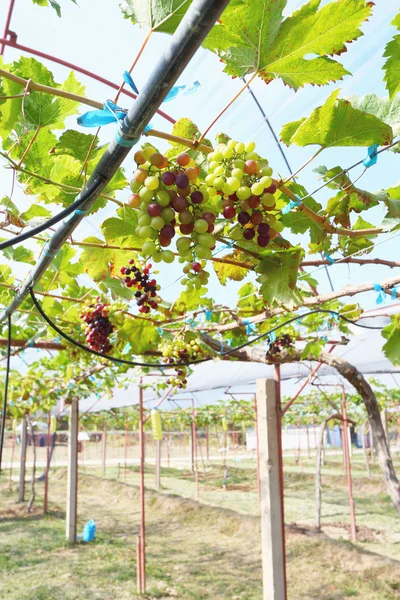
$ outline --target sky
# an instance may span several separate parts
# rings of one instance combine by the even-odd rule
[[[16,0],[10,29],[17,33],[19,43],[60,57],[120,84],[123,71],[128,69],[144,38],[145,32],[123,19],[117,2],[80,0],[78,6],[67,0],[61,0],[62,19],[50,8],[42,8],[32,4],[31,0]],[[374,8],[373,17],[361,27],[365,36],[348,45],[348,51],[340,56],[340,60],[354,76],[321,88],[308,86],[296,93],[278,80],[268,85],[259,80],[252,84],[252,88],[278,135],[284,123],[309,115],[312,109],[322,104],[334,89],[341,88],[341,97],[371,93],[386,96],[382,71],[384,47],[396,31],[389,25],[400,7],[399,0],[380,0]],[[223,66],[214,54],[200,48],[178,82],[185,85],[198,80],[201,85],[197,93],[166,104],[162,108],[175,118],[190,117],[203,131],[243,84],[222,73]],[[255,140],[260,155],[268,159],[276,174],[288,176],[287,168],[261,114],[247,90],[223,116],[208,136],[212,139],[221,130],[237,140]],[[310,192],[319,186],[312,170],[321,164],[346,167],[363,158],[366,149],[339,148],[325,151],[299,175],[299,180]],[[371,191],[396,185],[398,178],[399,156],[387,151],[379,157],[377,165],[367,171],[357,185]],[[377,266],[356,266],[335,265],[329,270],[335,289],[362,281],[377,282],[392,275],[393,271]],[[133,74],[138,90],[142,89],[156,62],[169,43],[169,35],[153,34]],[[76,240],[99,234],[98,221],[115,214],[115,204],[110,204],[101,214],[86,218],[76,233]],[[102,84],[78,73],[77,78],[86,85],[86,96],[100,101],[113,97],[114,91]],[[371,255],[389,259],[398,258],[400,237],[392,239],[387,234],[378,239],[380,243]],[[161,278],[165,299],[172,300],[180,293],[180,283],[169,284],[180,274],[178,265],[173,265]],[[233,283],[224,289],[213,276],[210,292],[217,302],[235,302],[236,290],[242,285]],[[291,147],[285,150],[292,169],[298,169],[317,149],[311,146],[305,148]],[[60,83],[68,77],[69,69],[39,58],[49,68]],[[11,187],[10,172],[0,168],[0,188],[2,195],[9,194]],[[28,206],[31,201],[18,186],[12,200],[22,207]],[[358,297],[365,308],[373,308],[377,298],[373,291]],[[368,220],[378,225],[385,214],[381,206],[368,212]],[[330,290],[325,270],[315,272],[322,293]],[[157,115],[151,122],[158,129],[170,131],[172,125]],[[22,52],[6,47],[5,62],[16,61]],[[113,137],[113,124],[101,130],[101,140],[104,144]],[[0,31],[2,31],[8,4],[3,0],[0,6]],[[304,3],[298,0],[289,0],[285,14],[289,14]],[[329,191],[323,190],[314,197],[324,205],[330,196]],[[129,157],[125,164],[128,177],[133,168],[133,161]],[[126,96],[119,102],[129,108],[131,100]],[[128,191],[116,195],[119,200],[127,200]],[[352,173],[356,178],[362,171],[358,167]],[[77,127],[72,118],[66,123],[71,127]]]

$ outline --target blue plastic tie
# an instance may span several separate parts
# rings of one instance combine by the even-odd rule
[[[282,214],[286,214],[290,212],[292,209],[297,207],[301,205],[302,203],[302,201],[299,195],[295,194],[298,199],[298,201],[291,200],[282,210]]]
[[[276,337],[276,332],[271,332],[268,336],[268,338],[271,343],[275,341],[277,336]]]
[[[103,109],[92,110],[85,113],[77,118],[78,125],[89,128],[96,127],[100,127],[123,119],[126,115],[127,111],[118,106],[110,100],[106,100],[103,105]]]
[[[206,321],[210,321],[211,320],[212,312],[210,309],[206,309],[205,312],[205,317]]]
[[[378,283],[374,283],[374,289],[378,294],[376,300],[376,304],[379,305],[385,302],[386,299],[385,294],[380,284]]]
[[[199,88],[200,84],[197,80],[191,84],[186,85],[174,86],[169,92],[163,101],[164,102],[168,102],[174,99],[183,95],[187,95],[195,93]]]
[[[162,327],[157,327],[156,331],[160,334],[158,335],[163,335],[163,331],[164,332]]]
[[[391,298],[393,301],[397,300],[397,288],[395,287],[393,287],[391,293]]]
[[[377,162],[378,155],[377,151],[378,147],[378,144],[374,144],[368,148],[368,155],[363,161],[363,165],[367,168],[368,168],[376,164]]]
[[[131,348],[131,344],[128,342],[127,342],[122,351],[123,355],[124,354],[130,353],[129,352]]]
[[[130,139],[122,137],[118,130],[117,132],[116,130],[115,136],[115,140],[119,146],[126,147],[132,147],[136,145],[140,139],[140,137]]]
[[[47,242],[43,248],[43,254],[47,257],[51,258],[55,258],[56,255],[58,251],[51,251],[47,250],[48,244]]]
[[[322,336],[321,339],[326,342],[328,342],[328,337],[326,336]]]
[[[131,87],[131,89],[135,92],[133,93],[139,94],[139,91],[136,86],[131,75],[128,71],[125,71],[123,75],[124,82]]]
[[[251,335],[256,328],[254,324],[251,323],[249,319],[245,319],[243,322],[246,327],[246,333],[249,337]]]
[[[328,253],[329,252],[325,252],[324,257],[325,255],[325,259],[330,263],[328,264],[334,264],[335,260],[332,258],[331,257]]]

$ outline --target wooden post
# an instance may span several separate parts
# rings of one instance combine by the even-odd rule
[[[193,432],[193,428],[191,425],[189,436],[189,444],[190,464],[190,469],[193,474],[194,472],[194,447]]]
[[[348,439],[348,443],[349,455],[351,458],[353,455],[353,450],[351,440],[351,428],[349,425],[347,428]]]
[[[79,414],[78,399],[72,399],[70,407],[69,424],[68,449],[67,491],[66,520],[66,538],[68,542],[72,544],[76,542],[77,514],[77,489],[78,467],[78,432]]]
[[[400,417],[399,415],[397,422],[397,444],[400,449]]]
[[[280,449],[279,436],[280,416],[277,409],[277,405],[275,381],[271,379],[261,379],[256,381],[257,407],[257,424],[259,443],[260,482],[261,492],[261,530],[263,582],[263,600],[286,600],[284,542],[282,533],[283,529],[283,519],[281,499],[280,468]]]
[[[47,415],[47,424],[46,447],[46,466],[44,486],[44,500],[43,511],[46,515],[48,511],[48,486],[49,472],[50,454],[50,450],[51,434],[50,430],[51,416],[50,410]]]
[[[196,420],[195,422],[196,415],[194,405],[194,401],[192,397],[192,431],[193,463],[194,473],[195,479],[196,495],[196,499],[200,498],[199,497],[199,477],[198,473],[197,450],[197,443]]]
[[[342,401],[343,423],[343,447],[346,464],[346,466],[350,512],[351,528],[351,537],[353,542],[357,542],[356,526],[355,507],[352,488],[352,482],[351,467],[349,447],[348,428],[346,401],[346,397],[344,387],[342,387]]]
[[[141,581],[141,592],[146,593],[146,549],[145,526],[145,483],[144,474],[145,456],[144,433],[144,421],[143,398],[142,377],[140,377],[139,382],[139,436],[140,458],[140,511],[141,515],[140,534],[140,559]]]
[[[12,482],[12,478],[13,464],[15,447],[16,439],[16,434],[14,431],[12,434],[12,440],[11,459],[10,464],[9,481],[9,485],[8,486],[10,490],[11,488]]]
[[[161,486],[161,440],[156,440],[156,474],[155,481],[156,489],[159,490]]]
[[[126,418],[125,429],[124,451],[124,481],[126,482],[127,459],[128,439],[128,418]]]
[[[18,500],[21,504],[25,499],[25,481],[26,461],[27,439],[27,421],[25,416],[22,421],[21,442],[20,461],[20,465],[19,494],[19,498]]]
[[[102,461],[102,472],[104,476],[106,472],[106,443],[107,433],[106,426],[106,422],[105,418],[103,422],[102,439],[102,447],[101,451]]]

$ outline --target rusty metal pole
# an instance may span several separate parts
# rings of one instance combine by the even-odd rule
[[[342,386],[342,401],[343,423],[343,445],[346,464],[347,477],[349,500],[351,524],[351,537],[353,542],[357,542],[355,510],[355,507],[352,488],[352,484],[351,465],[349,448],[348,435],[348,423],[347,416],[346,397],[345,393],[344,386]]]
[[[142,579],[141,558],[141,541],[140,536],[137,536],[136,541],[136,548],[137,570],[137,593],[140,595],[142,592]]]
[[[4,40],[7,39],[8,34],[9,32],[9,28],[14,7],[15,1],[16,0],[10,0],[10,1],[6,22],[3,36]],[[0,48],[0,53],[1,57],[4,54],[5,46],[6,45],[3,41]]]
[[[46,451],[47,459],[45,475],[44,488],[44,500],[43,511],[46,515],[48,511],[48,487],[49,471],[50,453],[51,433],[50,429],[51,425],[51,415],[50,410],[47,415],[47,426],[46,447]]]
[[[144,425],[143,402],[143,390],[142,385],[143,379],[141,376],[139,379],[139,437],[140,459],[140,512],[141,516],[140,529],[140,554],[141,562],[140,566],[141,576],[141,592],[146,593],[146,555],[145,532],[145,492],[144,469],[144,459],[145,461],[144,453],[145,449],[144,444]]]
[[[281,390],[281,386],[280,365],[276,365],[275,368],[274,373],[276,396],[276,412],[277,416],[278,438],[279,464],[280,486],[281,509],[282,521],[282,531],[283,553],[284,582],[285,590],[285,600],[287,600],[287,581],[286,558],[286,543],[285,532],[284,509],[284,481],[283,462],[282,439],[282,419]]]

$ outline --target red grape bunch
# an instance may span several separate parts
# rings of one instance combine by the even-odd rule
[[[289,351],[294,349],[294,342],[292,337],[288,334],[283,334],[282,336],[278,337],[272,342],[271,342],[267,352],[265,356],[272,358],[280,354],[284,350]]]
[[[158,285],[156,280],[151,276],[150,271],[152,267],[152,264],[147,264],[143,268],[137,260],[131,259],[127,267],[121,267],[120,271],[122,275],[126,275],[123,280],[127,287],[130,288],[134,287],[138,289],[134,294],[140,312],[145,314],[150,313],[151,309],[156,310],[160,299],[157,294],[157,291],[160,290],[160,285]]]
[[[80,315],[80,317],[86,324],[85,333],[87,343],[90,349],[103,354],[109,354],[112,349],[112,345],[109,338],[112,333],[114,328],[108,316],[110,306],[101,302],[101,297],[96,297],[96,303],[89,301]]]
[[[189,292],[195,288],[200,289],[202,285],[206,285],[208,283],[209,275],[210,275],[204,268],[206,265],[206,260],[199,261],[189,262],[184,266],[183,271],[185,273],[185,277],[181,279],[182,285],[186,285]]]
[[[187,385],[188,367],[186,365],[203,357],[204,353],[202,349],[194,339],[187,343],[182,335],[171,340],[165,341],[162,347],[163,363],[168,364],[181,363],[175,367],[175,376],[171,377],[167,380],[167,384],[177,387],[180,389],[185,389]]]

